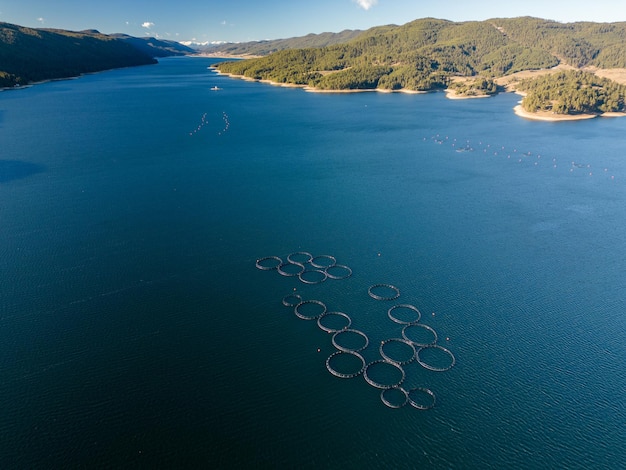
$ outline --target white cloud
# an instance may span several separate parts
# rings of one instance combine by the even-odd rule
[[[140,25],[144,28],[149,29],[155,25],[154,23],[146,21],[147,22],[142,23],[142,25]]]
[[[352,0],[354,1],[362,8],[365,10],[369,10],[370,8],[378,3],[378,0]]]

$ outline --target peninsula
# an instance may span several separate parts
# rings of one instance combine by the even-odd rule
[[[345,42],[321,47],[285,48],[262,57],[217,63],[213,65],[222,73],[289,86],[301,86],[314,91],[386,91],[423,92],[446,89],[450,98],[464,98],[488,96],[504,90],[525,93],[521,104],[526,116],[556,119],[561,117],[578,118],[606,114],[614,115],[625,111],[626,80],[617,81],[607,77],[606,71],[626,69],[626,23],[563,23],[528,17],[482,21],[456,22],[431,18],[419,19],[401,26],[389,25],[370,29]],[[531,77],[520,79],[515,75],[535,70]],[[555,94],[544,94],[546,88],[558,90]]]

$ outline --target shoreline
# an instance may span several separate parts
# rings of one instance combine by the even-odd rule
[[[256,79],[236,74],[221,72],[218,68],[211,66],[210,69],[215,71],[217,74],[246,81],[262,83],[285,88],[300,88],[307,92],[313,93],[332,94],[365,93],[373,92],[384,93],[424,94],[437,92],[439,90],[422,91],[406,89],[393,90],[377,88],[367,89],[323,89],[312,87],[308,85],[302,85],[287,83],[280,83],[265,79]],[[446,98],[455,100],[474,99],[488,98],[495,95],[461,95],[452,90],[444,90]]]
[[[269,80],[261,79],[255,79],[241,75],[222,72],[215,67],[211,66],[210,69],[215,71],[219,75],[240,79],[246,81],[262,83],[287,88],[300,88],[307,92],[314,93],[332,94],[365,93],[369,92],[390,93],[421,94],[430,93],[436,91],[419,91],[403,89],[397,90],[377,89],[353,89],[333,90],[319,89],[305,85],[301,85],[286,83],[280,83]],[[611,112],[595,114],[560,115],[549,112],[541,112],[533,113],[526,111],[522,108],[521,104],[518,104],[512,109],[517,116],[528,119],[547,122],[576,121],[592,119],[598,117],[622,117],[626,116],[626,112]],[[444,92],[447,99],[456,100],[489,98],[495,95],[459,95],[453,90],[446,89]],[[518,91],[508,91],[524,96],[524,94]]]
[[[420,91],[403,89],[397,90],[381,89],[377,88],[373,89],[356,89],[334,90],[320,89],[308,86],[303,87],[306,92],[315,93],[337,94],[346,93],[361,93],[374,92],[390,94],[393,93],[416,94],[421,94],[430,93],[427,91]]]
[[[76,80],[86,76],[128,68],[138,67],[150,65],[158,65],[158,62],[151,64],[142,64],[111,68],[96,71],[84,72],[78,74],[65,77],[59,77],[43,79],[38,81],[29,82],[24,84],[19,84],[8,87],[0,87],[0,92],[12,91],[13,90],[18,91],[18,90],[30,88],[35,86],[59,81]]]
[[[513,108],[516,115],[525,118],[533,120],[554,122],[565,121],[575,121],[593,119],[600,115],[595,114],[585,114],[569,115],[563,114],[561,115],[549,112],[538,112],[532,113],[524,110],[520,103]]]
[[[515,114],[523,118],[534,120],[554,122],[565,121],[576,121],[592,119],[599,117],[622,117],[626,116],[626,113],[622,112],[610,112],[594,114],[561,115],[545,111],[543,112],[532,113],[524,110],[520,103],[513,108]]]
[[[370,92],[389,93],[421,94],[430,93],[429,91],[421,91],[402,89],[398,90],[378,89],[321,89],[309,86],[289,83],[281,83],[265,79],[256,79],[240,75],[220,71],[220,70],[215,67],[209,67],[219,75],[221,75],[246,81],[268,84],[274,86],[289,88],[300,88],[307,92],[314,93],[339,94],[352,93],[366,93]]]

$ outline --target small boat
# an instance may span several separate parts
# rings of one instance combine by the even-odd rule
[[[222,89],[216,86],[214,86],[212,87],[211,88],[212,91],[217,91]]]

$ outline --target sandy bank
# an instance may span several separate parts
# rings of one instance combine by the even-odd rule
[[[626,112],[606,112],[602,114],[601,113],[600,117],[622,117],[626,116]]]
[[[484,98],[488,98],[493,95],[482,94],[480,95],[470,95],[460,94],[458,93],[454,90],[446,89],[445,92],[446,98],[451,99],[457,100],[468,99]]]
[[[423,91],[419,91],[403,89],[398,90],[378,89],[348,89],[338,90],[320,89],[312,87],[306,86],[304,88],[306,92],[319,93],[339,94],[348,93],[364,93],[368,92],[389,93],[421,94],[427,93],[429,92]]]
[[[591,119],[599,116],[595,114],[583,114],[571,115],[557,114],[550,112],[535,112],[531,113],[524,110],[519,104],[513,108],[516,115],[524,118],[543,121],[573,121]]]

